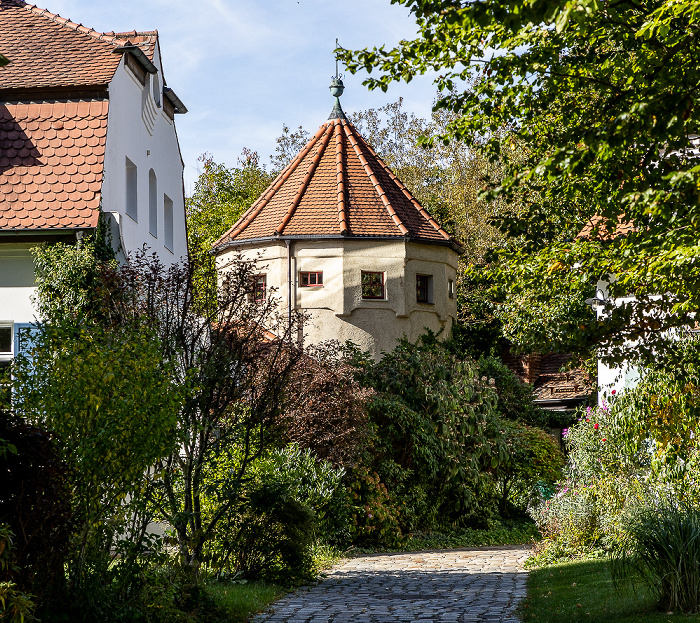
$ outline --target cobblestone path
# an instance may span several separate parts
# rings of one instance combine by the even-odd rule
[[[521,566],[530,552],[524,547],[499,547],[366,556],[352,559],[332,569],[324,580],[310,588],[302,589],[278,601],[267,611],[253,618],[253,623],[386,623],[419,621],[456,623],[469,622],[519,622],[514,610],[526,593],[526,573]]]

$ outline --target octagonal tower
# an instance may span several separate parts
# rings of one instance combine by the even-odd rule
[[[344,85],[335,77],[330,88],[336,102],[329,118],[261,196],[212,247],[220,273],[238,252],[248,259],[259,258],[256,296],[265,296],[271,287],[286,310],[301,309],[311,316],[303,332],[306,344],[332,339],[352,341],[377,358],[394,347],[402,335],[414,340],[428,328],[447,336],[457,315],[456,292],[457,260],[462,247],[444,231],[347,120],[338,101]]]

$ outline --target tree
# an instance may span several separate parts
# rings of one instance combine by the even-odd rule
[[[601,2],[597,0],[570,0],[521,2],[441,0],[396,0],[415,15],[420,35],[390,50],[382,48],[340,53],[351,71],[379,69],[381,75],[367,79],[368,87],[385,89],[392,80],[410,80],[421,72],[436,71],[440,96],[434,108],[455,114],[443,132],[426,139],[428,143],[484,139],[484,147],[491,161],[502,160],[507,172],[488,197],[520,202],[522,212],[502,217],[502,229],[517,241],[501,251],[501,265],[495,274],[511,296],[519,297],[524,308],[535,310],[562,296],[592,295],[597,280],[608,278],[611,299],[631,295],[635,298],[618,306],[608,302],[603,323],[577,309],[579,329],[570,345],[584,351],[586,343],[596,342],[608,362],[633,357],[649,360],[661,346],[667,328],[686,325],[700,305],[700,273],[696,265],[697,247],[699,160],[694,144],[700,113],[694,102],[700,78],[697,62],[698,0]],[[525,161],[515,162],[511,142],[516,135]]]
[[[200,268],[198,285],[193,282],[194,267],[186,263],[175,264],[166,269],[153,257],[139,255],[119,271],[119,290],[129,295],[109,299],[116,301],[113,313],[126,318],[142,318],[152,326],[161,346],[161,358],[168,367],[169,383],[185,392],[174,414],[176,448],[154,463],[152,484],[155,489],[152,499],[158,519],[172,525],[182,563],[188,568],[198,570],[207,541],[212,538],[220,521],[236,508],[253,462],[267,451],[272,441],[271,430],[287,399],[288,379],[301,354],[294,342],[302,317],[279,315],[278,302],[270,293],[264,301],[254,300],[253,291],[257,269],[254,262],[238,260],[232,262],[218,283],[216,269]],[[202,512],[202,501],[206,495],[208,503],[207,515]],[[211,292],[211,300],[201,297]]]
[[[216,286],[206,277],[214,265],[214,260],[210,253],[212,245],[222,236],[255,201],[273,180],[274,176],[259,165],[258,153],[245,149],[236,167],[228,168],[224,165],[216,163],[209,154],[203,154],[199,159],[204,167],[196,182],[193,194],[186,201],[186,213],[188,229],[188,247],[194,270],[194,280],[197,287]],[[213,300],[214,292],[208,292],[201,295],[209,300]]]

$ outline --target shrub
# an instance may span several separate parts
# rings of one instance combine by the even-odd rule
[[[660,607],[666,610],[694,613],[700,611],[700,509],[687,504],[664,502],[656,506],[646,507],[635,513],[627,523],[625,535],[614,551],[612,569],[614,578],[620,583],[640,579],[658,599]]]
[[[492,470],[505,458],[506,450],[496,407],[496,393],[492,382],[480,377],[474,362],[460,360],[428,333],[413,345],[404,339],[394,350],[375,363],[359,359],[362,385],[373,387],[377,394],[368,402],[368,416],[375,435],[365,464],[387,488],[403,530],[423,530],[463,524],[488,522],[497,512],[492,490]]]
[[[541,429],[514,422],[503,421],[503,430],[507,451],[506,457],[497,467],[494,473],[500,501],[499,507],[502,516],[514,510],[524,511],[541,493],[543,487],[553,488],[554,484],[561,479],[565,460],[558,443],[553,437]]]
[[[312,547],[317,537],[339,530],[338,519],[328,514],[335,494],[340,486],[343,470],[333,468],[329,462],[317,460],[309,450],[303,450],[293,444],[257,461],[252,470],[252,476],[232,513],[223,518],[215,538],[206,551],[206,557],[219,577],[224,573],[239,574],[246,578],[288,583],[310,578],[313,573]],[[205,501],[205,519],[216,506],[207,506]],[[220,469],[229,469],[223,464]]]
[[[280,428],[284,442],[298,443],[301,448],[310,448],[319,459],[330,461],[333,465],[348,468],[358,465],[368,440],[369,431],[366,407],[368,401],[374,393],[372,389],[361,386],[355,378],[355,370],[349,360],[347,351],[338,343],[328,342],[309,347],[293,372],[290,382],[290,393],[295,397],[288,408],[280,417]]]
[[[535,404],[532,386],[521,381],[516,374],[496,357],[490,356],[480,358],[477,363],[480,376],[485,376],[490,379],[494,378],[497,397],[496,407],[501,416],[509,420],[542,427],[547,426],[550,417],[548,413]]]
[[[36,620],[34,616],[35,604],[33,600],[33,595],[25,593],[14,582],[5,579],[19,573],[20,569],[16,564],[13,548],[13,539],[14,535],[8,525],[0,523],[0,621],[6,621],[10,623],[30,623]]]
[[[73,526],[68,466],[61,460],[55,438],[43,429],[30,425],[8,412],[0,412],[0,447],[0,477],[0,525],[5,524],[16,535],[13,541],[13,558],[23,572],[14,574],[11,567],[0,572],[0,581],[15,581],[21,589],[36,594],[38,603],[54,598],[62,600],[64,585],[64,564],[68,556],[69,538]]]

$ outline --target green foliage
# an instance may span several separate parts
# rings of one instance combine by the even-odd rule
[[[496,275],[503,288],[537,319],[537,310],[587,290],[592,297],[597,280],[615,274],[609,293],[614,298],[635,294],[625,305],[607,304],[605,323],[592,316],[582,318],[580,331],[559,335],[583,352],[593,341],[599,345],[608,361],[653,360],[664,346],[664,328],[687,325],[700,305],[700,277],[697,240],[699,156],[689,139],[697,133],[700,109],[693,105],[700,78],[696,62],[698,5],[695,0],[606,3],[592,0],[503,4],[500,0],[446,3],[441,0],[395,0],[409,10],[417,22],[418,37],[400,42],[396,49],[338,50],[350,71],[379,70],[364,82],[371,88],[386,89],[393,80],[407,80],[432,71],[440,93],[434,109],[454,114],[446,129],[425,140],[431,144],[447,141],[480,141],[491,162],[500,161],[506,171],[485,199],[515,201],[521,209],[503,215],[501,230],[516,242],[504,245]],[[593,227],[590,237],[576,238],[585,226]],[[549,329],[556,333],[557,314],[551,315]],[[624,235],[615,235],[620,222],[628,225]],[[519,145],[515,150],[512,143],[516,131]],[[531,325],[539,334],[543,322]],[[581,314],[581,308],[560,311]],[[661,302],[654,295],[667,294]]]
[[[657,595],[660,607],[666,610],[696,613],[700,608],[700,510],[689,503],[669,501],[657,502],[656,506],[640,509],[627,523],[624,537],[614,553],[613,578],[620,582],[640,580],[646,585],[651,593]]]
[[[44,430],[27,424],[19,418],[0,411],[0,436],[5,439],[5,446],[11,450],[0,455],[0,480],[4,484],[0,489],[0,524],[7,524],[16,537],[13,542],[13,557],[22,572],[6,568],[4,573],[0,572],[0,580],[13,581],[22,589],[35,595],[37,603],[42,611],[50,602],[64,599],[64,565],[68,557],[69,537],[74,526],[70,480],[67,465],[61,459],[56,440]]]
[[[115,326],[108,328],[85,322],[77,326],[71,321],[56,321],[42,324],[33,333],[31,355],[19,354],[15,361],[15,408],[20,415],[51,430],[60,441],[64,457],[72,469],[75,511],[86,524],[96,525],[117,513],[127,495],[134,494],[147,468],[172,450],[177,440],[174,436],[177,410],[182,399],[182,391],[170,382],[170,371],[162,360],[160,342],[149,327]]]
[[[12,581],[7,581],[7,577],[17,574],[20,570],[15,563],[13,551],[13,541],[14,535],[8,525],[0,523],[0,621],[11,623],[31,623],[37,620],[34,615],[35,605],[32,595],[24,592]]]
[[[375,433],[373,468],[392,493],[396,504],[400,502],[402,518],[409,529],[470,521],[484,521],[493,513],[492,502],[485,493],[490,481],[490,471],[505,459],[506,448],[500,432],[495,388],[489,385],[485,377],[480,379],[476,365],[458,359],[428,336],[414,344],[404,341],[375,365],[365,364],[365,383],[374,388],[378,395],[369,402],[368,414]]]
[[[70,316],[75,320],[98,315],[102,312],[103,298],[106,294],[103,283],[102,272],[105,266],[115,267],[114,255],[111,249],[100,236],[102,231],[98,228],[98,233],[91,237],[86,237],[74,244],[60,243],[31,247],[35,266],[37,291],[35,302],[39,317],[48,322],[61,319],[65,316]]]
[[[543,427],[548,424],[549,415],[534,403],[534,396],[532,386],[523,382],[498,358],[492,356],[480,358],[477,363],[480,376],[484,376],[490,379],[494,379],[497,397],[496,407],[500,415],[507,420]]]
[[[500,512],[503,517],[513,508],[526,508],[531,501],[534,491],[541,490],[542,486],[551,487],[561,478],[565,460],[556,440],[544,430],[514,422],[505,421],[503,431],[508,451],[505,460],[496,468],[495,477],[500,496]]]
[[[214,259],[210,254],[211,247],[239,218],[254,202],[272,181],[274,176],[260,166],[258,154],[245,149],[236,167],[227,168],[225,165],[216,163],[209,154],[205,154],[200,157],[203,169],[195,183],[194,193],[186,200],[186,214],[189,252],[194,269],[193,278],[197,288],[202,291],[197,297],[201,305],[216,300],[215,282],[209,276],[214,270]]]
[[[336,530],[337,518],[328,514],[335,491],[340,487],[343,469],[334,469],[327,461],[318,461],[309,450],[302,450],[294,444],[282,449],[278,449],[255,463],[251,480],[246,485],[238,504],[229,515],[220,522],[216,537],[204,552],[219,576],[224,572],[246,578],[286,583],[308,579],[314,574],[312,548],[316,538],[325,537]],[[206,506],[210,500],[205,499],[205,515],[216,509],[216,505]]]
[[[698,346],[696,341],[677,344],[678,357],[684,358],[684,364],[675,368],[663,368],[663,361],[655,368],[648,370],[638,386],[613,399],[609,407],[587,410],[579,421],[568,430],[569,464],[566,471],[567,478],[554,498],[542,502],[533,512],[544,538],[540,547],[540,560],[544,561],[581,555],[597,550],[614,548],[626,536],[625,518],[637,509],[655,505],[655,500],[671,498],[682,499],[691,504],[699,504],[700,495],[695,477],[700,455],[696,434],[700,423],[697,392]]]

